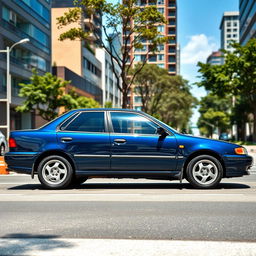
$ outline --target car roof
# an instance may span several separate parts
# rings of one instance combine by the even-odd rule
[[[122,111],[137,112],[142,112],[140,111],[139,111],[131,109],[114,108],[86,108],[88,109],[84,108],[86,109],[77,109],[73,111]]]

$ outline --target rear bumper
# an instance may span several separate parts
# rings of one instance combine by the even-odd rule
[[[5,154],[4,158],[7,165],[7,169],[10,171],[13,171],[18,173],[31,174],[32,172],[34,162],[37,157],[37,153],[25,152],[9,152]]]
[[[244,175],[249,175],[249,169],[252,165],[253,163],[253,159],[251,156],[245,155],[227,155],[223,157],[226,169],[226,177],[240,177]]]

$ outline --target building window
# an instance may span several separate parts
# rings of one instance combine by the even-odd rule
[[[168,70],[170,72],[175,72],[176,71],[176,67],[173,65],[169,65]]]
[[[234,22],[233,25],[235,27],[237,27],[237,22]]]
[[[164,59],[164,55],[163,54],[159,54],[158,57],[158,61],[163,61]]]
[[[162,25],[160,26],[158,26],[157,29],[158,32],[164,32],[164,26]]]
[[[33,10],[37,13],[43,18],[47,21],[51,20],[50,19],[50,15],[49,10],[45,7],[37,0],[22,0],[22,2],[23,2],[27,5]]]
[[[141,97],[139,96],[135,96],[134,98],[134,102],[137,103],[139,103],[139,105],[142,101]]]
[[[159,5],[163,5],[164,4],[164,0],[157,0],[157,4]]]
[[[161,68],[165,68],[165,65],[161,63],[162,64],[157,64],[157,66]]]
[[[158,45],[157,48],[158,51],[164,51],[164,45],[162,44],[160,45]]]
[[[134,55],[134,61],[140,61],[141,60],[141,56],[139,55]]]
[[[155,55],[149,55],[149,60],[148,58],[149,62],[156,62],[157,60],[157,56]]]
[[[227,22],[227,27],[231,27],[231,22]]]
[[[99,77],[101,77],[101,70],[96,67],[95,65],[85,58],[84,59],[84,67],[88,69],[87,70],[91,71],[92,73]]]
[[[164,14],[164,8],[157,8],[158,12],[161,12],[159,13]]]
[[[231,32],[231,29],[227,29],[227,32]]]
[[[175,62],[176,60],[175,56],[168,56],[168,62]]]
[[[231,34],[227,34],[227,38],[231,38]]]

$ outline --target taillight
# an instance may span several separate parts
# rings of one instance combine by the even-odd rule
[[[14,138],[9,138],[9,148],[16,148],[17,146],[16,142]]]

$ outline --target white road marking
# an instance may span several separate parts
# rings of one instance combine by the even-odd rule
[[[256,243],[242,242],[226,242],[204,241],[180,241],[158,240],[139,240],[107,239],[31,239],[13,239],[5,238],[0,240],[0,255],[10,256],[8,255],[31,256],[61,256],[65,255],[74,256],[80,255],[93,256],[142,256],[221,256],[236,256],[255,255],[256,249]]]

